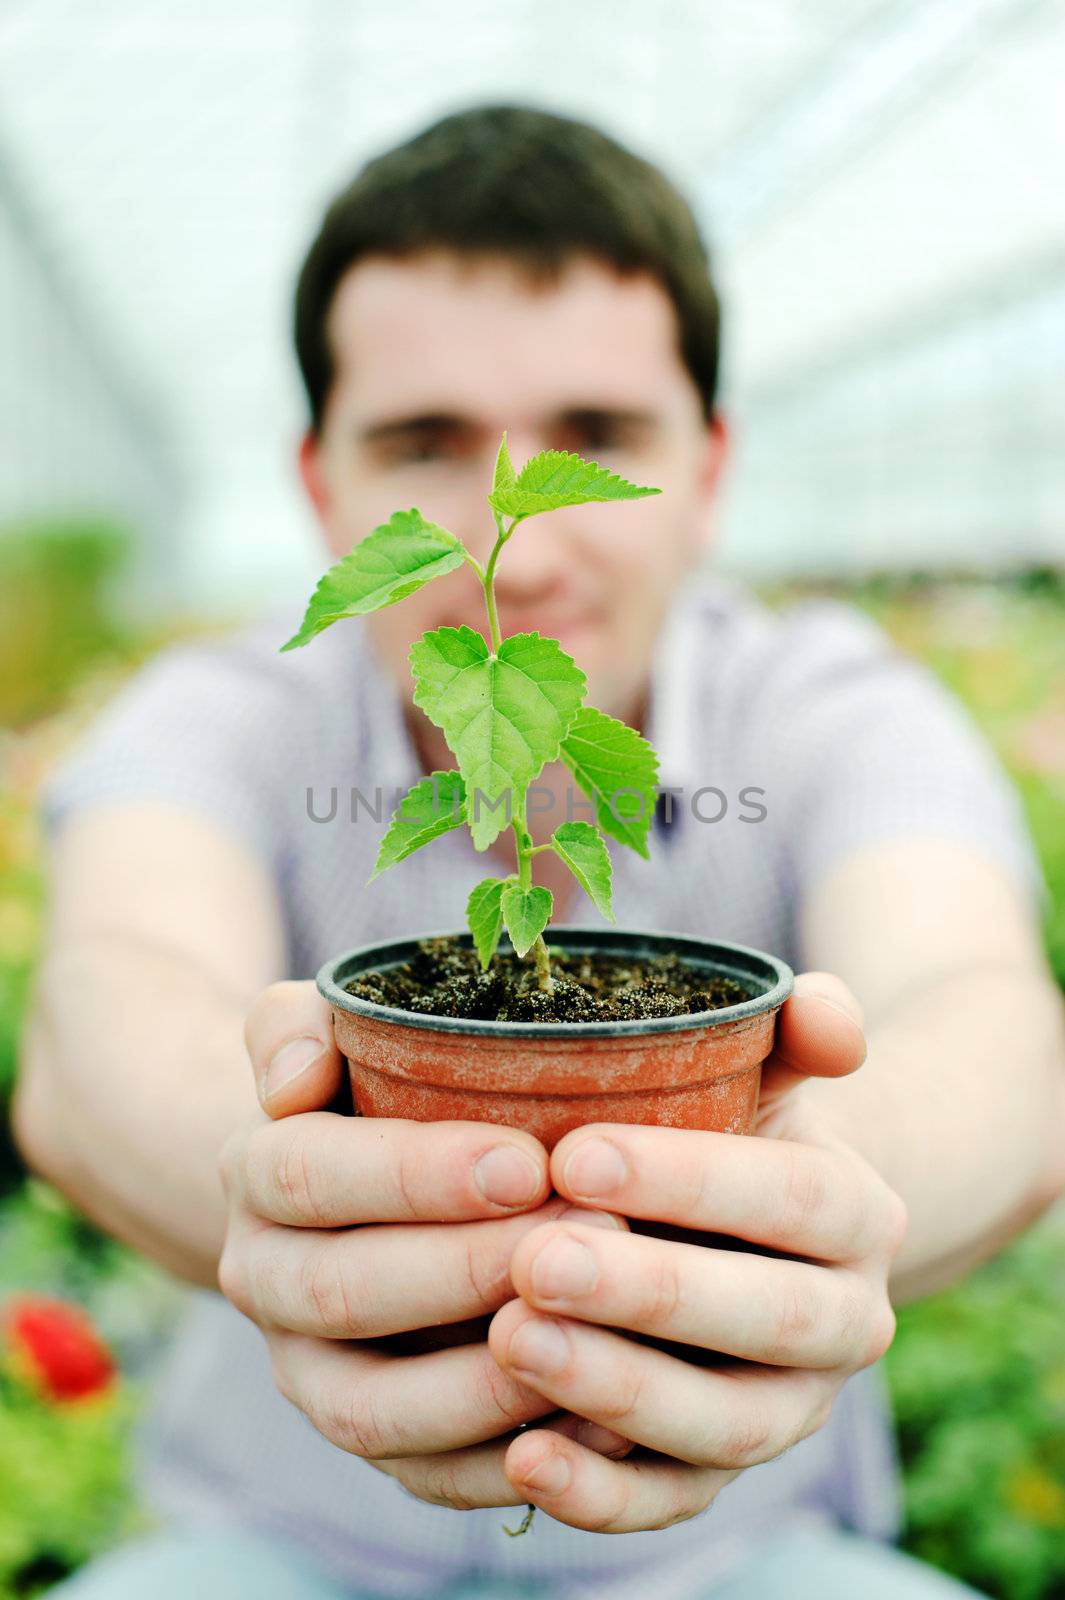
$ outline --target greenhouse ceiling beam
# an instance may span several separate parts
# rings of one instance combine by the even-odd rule
[[[171,504],[183,489],[183,476],[177,466],[172,429],[167,425],[157,399],[132,374],[129,363],[117,348],[110,330],[105,334],[96,315],[87,307],[83,291],[53,242],[6,141],[0,137],[0,211],[8,216],[14,235],[31,269],[56,303],[85,366],[99,385],[119,422],[133,444],[142,468],[146,468],[158,482],[160,498],[170,497]]]
[[[819,63],[714,157],[715,172],[697,198],[713,239],[733,246],[766,225],[841,167],[854,163],[917,110],[933,91],[941,93],[948,79],[986,63],[987,48],[996,37],[1029,24],[1037,14],[1055,7],[1058,0],[890,0],[840,40]]]
[[[800,360],[781,373],[757,384],[744,396],[744,405],[761,413],[801,397],[807,399],[834,380],[908,350],[938,341],[978,321],[1013,312],[1046,296],[1056,295],[1062,298],[1062,316],[1065,323],[1065,246],[1057,244],[1030,257],[1009,263],[968,283],[949,285],[916,306],[904,308],[867,328],[862,334],[809,360]]]

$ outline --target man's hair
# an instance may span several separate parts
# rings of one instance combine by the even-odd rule
[[[362,258],[374,255],[401,258],[440,248],[466,257],[507,256],[534,281],[551,283],[574,257],[589,256],[626,274],[643,271],[655,277],[669,294],[677,314],[680,354],[696,385],[707,417],[713,412],[718,376],[720,312],[705,245],[688,203],[661,171],[590,125],[528,107],[483,106],[448,116],[368,163],[331,204],[300,272],[295,299],[295,345],[316,433],[319,429],[335,373],[326,324],[342,276]]]

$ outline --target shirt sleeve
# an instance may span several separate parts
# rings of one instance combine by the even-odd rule
[[[272,867],[277,862],[282,840],[281,786],[292,738],[291,692],[272,667],[268,655],[250,634],[175,647],[162,652],[113,698],[80,742],[45,784],[41,804],[46,831],[53,837],[68,818],[104,803],[161,801],[195,813],[222,826]]]
[[[833,601],[815,601],[796,606],[788,624],[795,647],[782,655],[787,684],[777,683],[774,739],[793,886],[803,896],[850,852],[895,837],[941,837],[979,849],[1003,868],[1029,898],[1037,914],[1046,903],[1047,890],[1018,795],[991,748],[961,703],[922,665],[905,655],[876,624],[859,612]]]

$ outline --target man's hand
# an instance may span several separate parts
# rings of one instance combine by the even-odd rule
[[[502,1470],[506,1446],[519,1424],[557,1412],[556,1404],[501,1369],[482,1340],[427,1354],[398,1356],[350,1343],[489,1315],[513,1297],[509,1261],[523,1233],[573,1211],[566,1200],[549,1196],[546,1151],[524,1132],[474,1122],[426,1124],[395,1119],[361,1119],[317,1109],[333,1103],[342,1083],[343,1064],[334,1047],[329,1008],[309,983],[283,983],[266,990],[248,1016],[247,1042],[264,1110],[228,1139],[221,1161],[230,1215],[218,1279],[225,1295],[264,1331],[279,1389],[338,1447],[374,1462],[422,1498],[449,1505],[514,1505],[525,1501]],[[627,1451],[628,1444],[613,1433],[571,1416],[553,1418],[550,1424],[594,1449]],[[576,1213],[590,1230],[622,1230],[625,1224],[600,1210]]]
[[[511,1443],[504,1464],[519,1497],[578,1528],[612,1533],[662,1527],[699,1513],[742,1469],[771,1459],[824,1424],[844,1380],[883,1355],[896,1325],[887,1291],[888,1271],[907,1226],[905,1205],[865,1159],[828,1132],[801,1092],[809,1076],[841,1076],[864,1060],[860,1009],[845,985],[825,974],[807,974],[780,1015],[775,1053],[766,1065],[756,1138],[619,1124],[581,1128],[560,1141],[549,1164],[553,1188],[574,1204],[734,1237],[786,1254],[768,1256],[598,1229],[564,1218],[522,1233],[510,1270],[518,1294],[493,1319],[488,1343],[503,1372],[544,1399],[621,1434],[639,1447],[627,1460],[608,1459],[546,1429],[527,1431]],[[749,1365],[709,1369],[634,1342],[614,1329],[626,1329],[741,1358]]]

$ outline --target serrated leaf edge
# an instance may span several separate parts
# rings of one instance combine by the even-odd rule
[[[546,450],[529,457],[513,483],[499,489],[494,485],[488,499],[493,509],[503,515],[512,515],[520,522],[530,516],[576,504],[632,500],[660,494],[661,488],[636,484],[622,475],[574,452]],[[574,498],[572,494],[554,494],[550,491],[528,487],[527,476],[541,464],[571,462],[582,468],[590,469],[604,485],[617,485],[626,492],[620,494],[589,494]],[[512,491],[536,497],[546,502],[523,511],[505,503],[505,496]]]
[[[480,962],[482,971],[486,970],[498,945],[503,926],[502,897],[503,890],[513,880],[488,877],[480,881],[470,892],[467,900],[466,911],[467,921]],[[473,906],[475,897],[493,888],[496,890],[496,907],[495,930],[489,946],[479,938],[475,928]]]
[[[446,555],[457,556],[458,562],[446,570],[453,571],[465,558],[461,541],[446,528],[425,518],[417,507],[394,512],[385,522],[376,526],[321,575],[308,602],[299,628],[280,648],[280,654],[304,646],[320,633],[337,622],[353,616],[372,614],[342,609],[334,614],[312,620],[317,602],[326,598],[328,585],[335,580],[335,574],[372,540],[381,534],[391,532],[396,537],[403,537],[403,531],[392,527],[396,518],[417,517],[422,526],[416,532],[433,537],[441,534],[441,559]],[[398,602],[443,573],[434,573],[421,577],[414,571],[406,580],[411,586],[382,605],[370,610],[383,609],[385,605]]]
[[[458,637],[470,636],[482,653],[465,666],[457,669],[456,675],[492,660],[500,661],[522,675],[531,688],[535,689],[562,721],[561,714],[542,686],[506,654],[510,646],[529,643],[552,645],[580,684],[580,696],[559,737],[558,747],[552,755],[544,757],[537,769],[520,784],[512,785],[511,817],[517,816],[520,797],[536,779],[548,763],[559,758],[562,744],[574,720],[583,708],[583,697],[587,689],[587,677],[558,640],[534,630],[510,635],[502,641],[499,652],[492,651],[480,633],[465,624],[457,626],[447,625],[431,630],[412,643],[408,652],[408,660],[415,683],[413,701],[437,727],[444,728],[428,705],[415,667],[414,652],[429,640],[442,634]],[[484,851],[509,823],[503,819],[495,833],[480,843],[474,830],[474,822],[470,819],[469,824],[475,848]],[[463,770],[459,755],[448,742],[448,747],[455,759],[467,790],[478,792],[471,775]],[[505,787],[496,794],[486,796],[496,809],[506,791]],[[528,743],[522,730],[510,723],[524,743]]]
[[[501,896],[501,905],[505,925],[513,947],[518,957],[523,958],[549,923],[553,909],[554,898],[550,890],[540,885],[531,885],[528,890],[523,890],[518,883],[510,883],[504,890]],[[547,913],[543,923],[523,947],[519,947],[506,910],[507,897],[513,894],[520,894],[524,900],[541,894],[547,897]]]
[[[617,923],[612,901],[613,879],[613,865],[604,836],[595,825],[578,818],[558,825],[552,834],[551,841],[553,852],[569,869],[581,888],[598,910],[612,922]],[[568,827],[588,828],[589,832],[601,845],[606,859],[608,878],[606,903],[601,905],[599,895],[593,891],[585,873],[576,866],[571,856],[558,841],[557,836],[562,829]]]
[[[381,857],[389,840],[397,830],[398,826],[404,823],[413,828],[415,824],[414,819],[404,819],[401,814],[403,806],[423,784],[430,783],[435,779],[457,779],[465,789],[461,774],[453,769],[435,769],[417,780],[408,790],[394,810],[390,819],[389,825],[381,839],[373,869],[366,883],[367,887],[392,866],[397,865],[428,843],[454,829],[468,824],[465,796],[457,812],[453,812],[445,827],[439,827],[436,822],[425,824],[422,830],[429,836],[411,843],[400,855],[382,865]]]
[[[621,836],[625,829],[625,819],[617,818],[598,790],[588,788],[582,781],[578,761],[565,747],[565,740],[569,737],[575,722],[582,712],[593,712],[628,732],[638,740],[651,759],[652,771],[650,787],[653,792],[656,788],[659,774],[659,756],[652,744],[636,729],[596,707],[582,705],[574,717],[561,744],[559,755],[573,775],[582,791],[596,808],[597,824],[605,834],[632,849],[644,859],[650,859],[647,841],[654,815],[654,803],[647,809],[646,818],[639,819],[643,830],[638,842],[629,836]],[[620,832],[614,832],[608,823],[601,820],[604,809]],[[621,784],[620,788],[636,788],[642,786]]]

